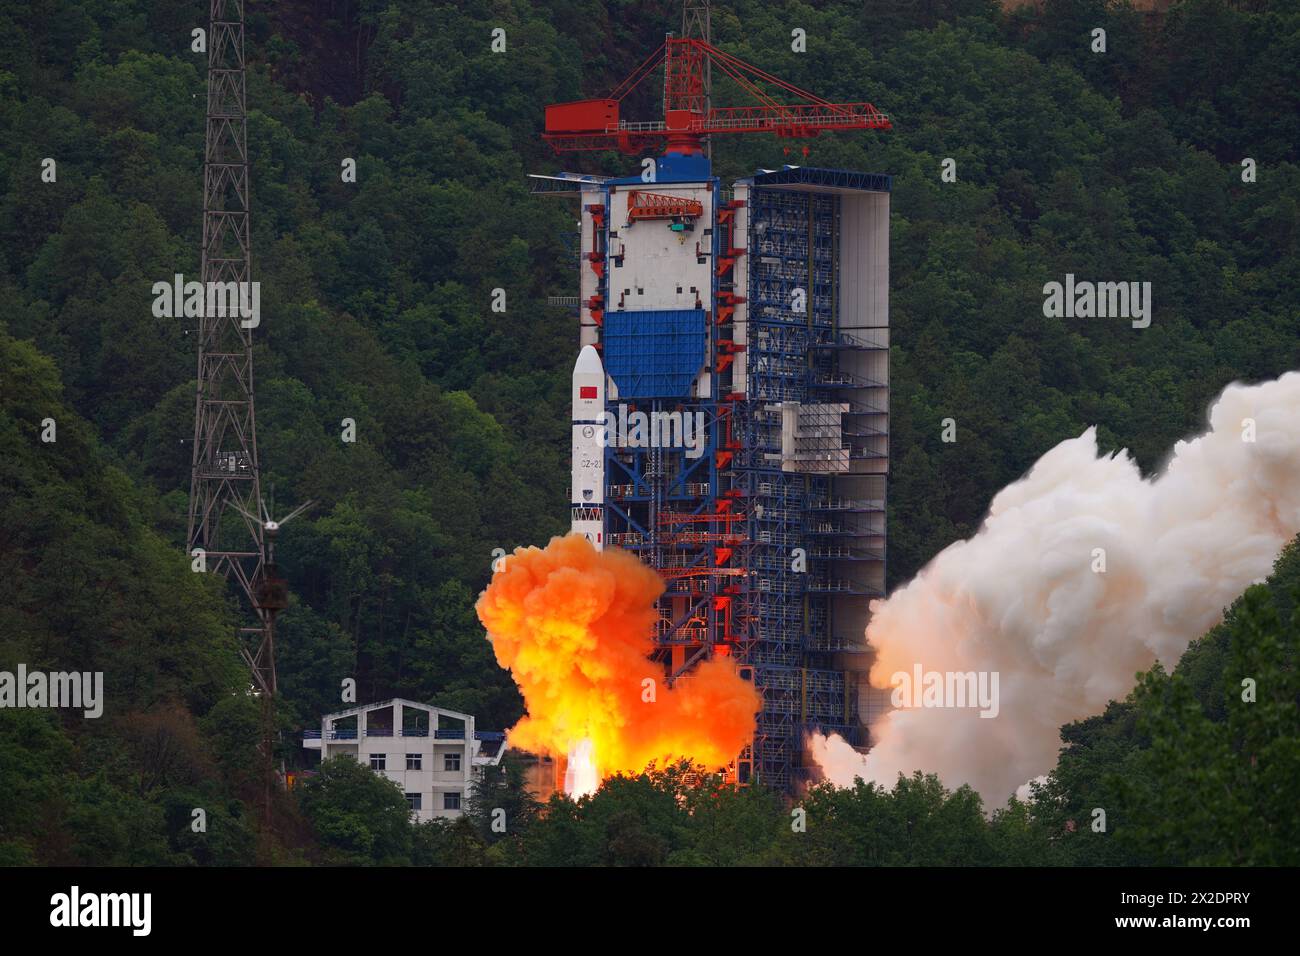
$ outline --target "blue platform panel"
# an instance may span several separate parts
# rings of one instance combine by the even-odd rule
[[[604,319],[603,337],[605,369],[617,385],[619,399],[688,398],[691,385],[702,370],[706,356],[708,328],[705,309],[687,310],[633,310],[606,312]]]

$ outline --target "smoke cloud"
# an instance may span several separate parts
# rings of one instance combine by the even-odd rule
[[[1212,406],[1206,434],[1177,444],[1160,475],[1145,481],[1126,452],[1099,457],[1094,428],[1046,453],[1026,476],[997,494],[978,533],[945,549],[907,585],[886,600],[873,602],[867,639],[876,652],[869,683],[888,688],[896,672],[1000,672],[1000,709],[996,719],[983,719],[977,709],[892,709],[871,728],[874,745],[866,757],[835,736],[812,736],[811,752],[831,782],[848,786],[857,777],[891,786],[899,773],[936,772],[949,787],[969,783],[992,805],[1001,805],[1018,786],[1054,767],[1061,725],[1102,711],[1109,700],[1126,697],[1137,673],[1157,661],[1172,668],[1188,644],[1221,620],[1223,611],[1248,585],[1266,576],[1280,550],[1300,529],[1300,372],[1261,385],[1230,385]]]
[[[724,656],[706,660],[670,690],[665,686],[663,667],[648,660],[657,613],[655,602],[665,586],[657,574],[629,553],[618,550],[599,552],[580,534],[553,538],[545,549],[520,548],[507,558],[475,606],[501,666],[509,669],[525,699],[527,714],[509,732],[510,745],[559,758],[575,754],[594,765],[601,779],[620,772],[636,773],[651,763],[689,758],[712,769],[728,765],[752,738],[759,699],[752,685],[740,677],[733,662]]]

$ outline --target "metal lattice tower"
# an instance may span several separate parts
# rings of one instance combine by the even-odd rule
[[[682,29],[681,37],[689,39],[694,38],[712,44],[710,6],[709,0],[698,2],[686,1],[683,6]],[[712,109],[711,86],[711,76],[712,62],[706,57],[703,64],[703,112],[707,115]],[[702,144],[706,156],[711,159],[712,155],[711,149],[712,137],[705,137]]]
[[[240,648],[259,691],[268,698],[276,692],[272,629],[274,612],[257,594],[263,583],[265,548],[254,404],[252,334],[239,311],[205,309],[199,320],[197,386],[187,549],[205,551],[207,570],[229,578],[233,573],[258,624],[241,629],[246,639]],[[244,41],[244,0],[211,0],[204,170],[204,207],[200,273],[206,291],[215,283],[251,283],[250,203]]]

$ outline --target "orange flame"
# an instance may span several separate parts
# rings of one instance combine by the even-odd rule
[[[712,769],[726,766],[752,738],[760,702],[754,686],[740,677],[730,657],[706,659],[672,690],[665,688],[663,666],[648,660],[656,617],[655,602],[665,586],[657,574],[629,553],[618,550],[597,552],[583,536],[554,537],[546,548],[518,548],[503,564],[475,605],[500,665],[510,670],[525,699],[527,713],[509,732],[510,745],[560,758],[588,739],[601,777],[642,771],[651,763],[689,758]]]

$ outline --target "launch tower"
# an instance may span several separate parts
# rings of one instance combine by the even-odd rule
[[[811,102],[794,107],[713,108],[699,92],[706,58],[735,76],[750,68],[701,40],[669,38],[664,44],[665,106],[663,122],[629,122],[619,117],[619,97],[649,72],[645,66],[613,98],[549,106],[546,138],[560,150],[619,148],[643,156],[654,146],[667,146],[642,175],[612,178],[567,174],[535,178],[535,191],[570,193],[580,202],[579,346],[594,346],[604,366],[606,420],[618,422],[639,411],[655,422],[692,414],[704,423],[703,446],[678,447],[670,441],[613,443],[604,449],[603,543],[634,552],[666,579],[655,643],[667,682],[690,681],[692,668],[709,656],[730,655],[762,694],[754,743],[736,758],[736,778],[791,791],[806,778],[802,749],[807,730],[835,731],[856,745],[865,744],[858,695],[869,600],[884,595],[889,404],[888,222],[891,179],[885,175],[807,167],[765,170],[724,187],[701,146],[705,135],[745,131],[810,136],[823,129],[888,129],[889,120],[868,103],[831,104],[760,74]]]

